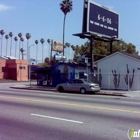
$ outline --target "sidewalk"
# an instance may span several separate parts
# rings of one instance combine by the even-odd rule
[[[119,96],[130,97],[135,98],[139,97],[140,99],[140,91],[122,91],[108,90],[102,90],[99,92],[94,93],[97,95],[104,95],[115,96]],[[47,91],[51,91],[56,92],[56,88],[55,87],[47,86],[38,86],[35,84],[31,84],[31,87],[29,84],[19,85],[18,85],[14,84],[16,85],[9,87],[11,88],[18,89],[33,90]]]

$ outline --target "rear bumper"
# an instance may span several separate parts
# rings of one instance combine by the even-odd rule
[[[100,90],[100,88],[91,88],[86,90],[88,91],[86,92],[99,92]]]

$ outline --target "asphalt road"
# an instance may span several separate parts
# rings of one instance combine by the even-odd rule
[[[139,130],[140,128],[140,100],[127,97],[95,95],[85,95],[69,93],[62,93],[42,91],[15,90],[7,88],[0,90],[0,140],[128,140],[127,134],[130,129]]]

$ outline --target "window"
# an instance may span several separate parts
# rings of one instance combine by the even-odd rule
[[[73,84],[74,82],[75,81],[71,80],[67,83],[69,84]]]
[[[81,80],[76,80],[76,83],[81,84],[84,82]]]
[[[6,67],[2,67],[2,72],[7,72],[7,68]]]
[[[20,66],[19,69],[25,70],[25,67],[24,66]]]

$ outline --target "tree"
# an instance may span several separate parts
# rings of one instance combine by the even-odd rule
[[[60,8],[61,10],[64,14],[63,29],[63,56],[64,54],[64,44],[65,40],[64,42],[65,32],[65,21],[67,13],[71,11],[72,9],[72,7],[73,5],[71,0],[63,0],[60,4]]]
[[[15,43],[15,58],[16,56],[17,44],[18,38],[16,37],[14,37]]]
[[[69,55],[70,51],[69,49],[70,47],[70,43],[66,42],[65,44],[65,48],[67,48],[67,58],[69,61],[69,57],[70,53]]]
[[[44,46],[43,45],[45,41],[42,37],[40,41],[42,45],[42,64],[43,62],[43,56]]]
[[[24,54],[22,53],[26,50],[23,49],[23,44],[24,38],[22,37],[21,36],[20,40],[22,43],[22,48],[20,49],[22,56],[22,61],[24,58]]]
[[[10,51],[10,57],[12,54],[11,55],[12,48],[12,39],[13,33],[11,31],[9,34],[10,38],[11,36],[11,40]]]
[[[54,58],[49,59],[47,56],[44,61],[46,63],[43,63],[43,66],[46,67],[50,67],[56,65],[56,60],[55,62]]]
[[[51,65],[50,66],[50,61],[48,57],[46,57],[44,61],[45,63],[42,65],[45,67],[50,67]]]
[[[5,35],[6,41],[6,55],[7,57],[7,53],[8,41],[9,36],[7,35]]]
[[[28,56],[29,56],[28,52],[29,54],[28,50],[29,44],[29,40],[31,37],[30,33],[26,33],[27,45],[27,53],[26,51],[27,55],[27,60],[29,59]]]
[[[0,30],[1,38],[1,57],[2,55],[2,47],[3,35],[5,34],[4,30]]]
[[[96,61],[103,58],[108,55],[110,55],[110,42],[106,42],[95,40],[94,43],[94,53],[93,51],[94,57],[94,61]],[[113,42],[113,53],[117,52],[118,51],[124,53],[128,53],[138,55],[138,51],[136,51],[136,47],[131,43],[127,43],[122,40],[118,41]],[[76,46],[75,52],[75,56],[74,59],[77,60],[77,56],[78,54],[83,55],[87,56],[86,57],[90,58],[90,47],[90,43],[88,40],[83,46],[82,44],[80,48],[80,46]],[[90,60],[89,58],[89,62],[90,62]]]
[[[18,33],[19,41],[19,60],[20,58],[20,46],[21,42],[20,38],[22,37],[22,33]]]
[[[22,43],[22,47],[23,49],[23,44],[24,38],[22,37],[21,36],[20,40]]]
[[[36,63],[37,65],[37,61],[38,51],[38,40],[35,40],[36,48]]]
[[[50,60],[52,56],[52,47],[51,40],[49,39],[47,39],[48,45],[49,43],[50,55]]]
[[[72,51],[74,52],[72,52],[71,57],[71,59],[73,55],[74,57],[74,53],[72,53],[75,52],[76,48],[74,45],[71,45]]]
[[[24,51],[26,51],[22,48],[20,48],[20,51],[22,55],[22,60],[24,60]]]

